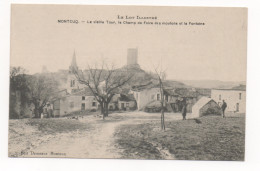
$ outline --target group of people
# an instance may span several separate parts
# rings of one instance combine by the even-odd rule
[[[187,108],[187,104],[185,99],[184,98],[182,105],[182,114],[183,120],[186,120]],[[225,118],[225,111],[227,107],[227,104],[224,99],[221,106],[222,113],[222,117]]]

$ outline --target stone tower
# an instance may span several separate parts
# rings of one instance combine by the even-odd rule
[[[138,60],[137,62],[138,56],[138,49],[136,48],[131,48],[127,50],[127,66],[136,65],[138,65]]]

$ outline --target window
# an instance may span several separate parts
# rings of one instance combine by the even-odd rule
[[[239,100],[243,99],[242,98],[242,93],[239,93]]]
[[[221,95],[219,95],[219,100],[221,100]]]
[[[82,96],[82,100],[85,100],[85,96]]]
[[[160,100],[160,94],[157,94],[157,100]]]
[[[70,108],[74,108],[74,102],[70,102]]]
[[[129,107],[129,103],[126,103],[126,107]]]
[[[151,99],[154,100],[155,95],[151,95]]]
[[[96,106],[96,102],[92,102],[92,105],[93,107]]]

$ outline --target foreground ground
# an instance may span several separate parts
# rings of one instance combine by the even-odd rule
[[[61,157],[84,158],[123,158],[146,159],[180,159],[203,160],[244,160],[244,155],[245,119],[244,115],[233,114],[224,119],[218,116],[208,116],[193,120],[189,115],[187,120],[182,122],[180,114],[166,113],[166,132],[160,131],[160,114],[150,114],[142,112],[132,112],[130,113],[118,113],[112,114],[104,121],[96,115],[89,115],[77,120],[65,118],[47,119],[32,119],[10,120],[9,125],[9,157]]]
[[[116,140],[120,146],[125,149],[124,158],[159,159],[165,159],[165,155],[162,155],[161,151],[163,150],[169,153],[177,159],[184,160],[217,160],[240,161],[244,161],[245,135],[245,121],[243,116],[230,116],[224,119],[218,116],[208,116],[197,119],[190,119],[183,121],[182,120],[176,121],[167,121],[166,126],[167,128],[165,132],[161,132],[159,126],[158,122],[154,122],[136,125],[125,125],[118,128],[117,137],[120,137]]]

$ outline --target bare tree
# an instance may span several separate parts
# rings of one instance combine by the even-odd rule
[[[24,68],[20,67],[10,67],[10,79],[14,79],[14,78],[19,75],[23,75],[27,72],[26,71]]]
[[[104,65],[104,61],[99,69],[97,66],[93,67],[88,66],[88,67],[85,73],[81,72],[80,70],[76,70],[75,69],[74,74],[79,83],[86,85],[91,91],[95,98],[99,103],[101,108],[101,114],[103,115],[103,119],[108,116],[108,112],[109,104],[115,94],[118,93],[120,88],[130,81],[134,74],[130,73],[126,71],[122,71],[115,69],[113,65],[110,68],[108,65]]]
[[[26,70],[24,68],[20,67],[11,67],[10,70],[10,91],[17,91],[15,90],[25,91],[26,87]]]
[[[160,88],[161,104],[161,130],[163,130],[164,132],[165,128],[165,119],[164,115],[166,104],[164,96],[164,91],[163,80],[167,79],[166,78],[166,73],[164,70],[163,72],[161,68],[159,72],[158,70],[158,66],[156,69],[155,67],[155,71],[159,81]]]
[[[49,77],[45,75],[39,75],[35,76],[31,76],[30,78],[27,79],[28,92],[28,95],[30,100],[34,105],[34,113],[36,118],[39,118],[41,113],[43,112],[43,109],[52,96],[53,94],[53,92],[57,91],[57,83],[54,78],[53,79],[50,75]]]

